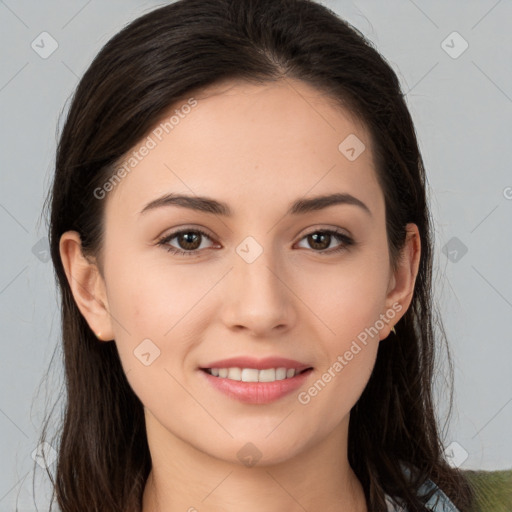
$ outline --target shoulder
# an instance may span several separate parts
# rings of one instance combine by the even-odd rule
[[[421,488],[423,494],[426,485],[432,486],[436,489],[434,493],[425,505],[427,509],[432,512],[460,512],[453,503],[439,487],[430,480]],[[386,495],[385,498],[388,512],[408,512],[407,509],[402,506],[395,501],[390,496]]]
[[[431,497],[426,504],[427,508],[434,512],[460,512],[453,503],[439,487],[435,483],[430,480],[428,480],[420,489],[422,493],[435,489],[434,493]]]
[[[423,495],[433,490],[435,491],[425,505],[427,509],[432,512],[460,512],[459,510],[448,497],[433,481],[429,479],[418,489],[418,495]],[[389,496],[385,495],[388,512],[407,512],[406,508],[405,508],[399,504]],[[404,467],[404,471],[408,474],[408,469]]]

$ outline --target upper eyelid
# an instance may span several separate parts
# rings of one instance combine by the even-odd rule
[[[159,241],[163,241],[172,239],[183,233],[190,232],[197,232],[204,236],[208,237],[211,241],[215,241],[215,237],[209,234],[207,229],[201,228],[196,227],[192,228],[184,227],[186,228],[181,228],[171,232],[168,234],[157,237]]]
[[[200,236],[205,236],[209,238],[213,243],[217,243],[214,236],[210,235],[206,228],[192,227],[183,227],[185,228],[180,228],[166,235],[164,235],[158,238],[160,242],[164,241],[168,241],[173,239],[179,235],[183,233],[196,231],[202,235]],[[308,236],[313,233],[320,232],[332,232],[337,235],[342,236],[349,238],[353,238],[351,234],[342,231],[347,231],[343,228],[335,227],[320,226],[318,227],[314,227],[303,233],[300,237],[298,241],[301,241],[304,237]]]

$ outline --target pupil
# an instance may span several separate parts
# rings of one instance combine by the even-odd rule
[[[182,236],[185,241],[185,248],[189,249],[193,249],[197,247],[194,247],[194,238],[197,240],[195,240],[197,243],[198,235],[192,232],[187,232],[182,235]],[[189,245],[193,245],[190,248]]]
[[[316,233],[311,235],[310,235],[313,240],[313,246],[317,248],[324,249],[322,248],[328,247],[329,243],[326,244],[318,241],[319,238],[324,238],[324,243],[326,238],[330,237],[330,235],[329,234],[321,233]]]

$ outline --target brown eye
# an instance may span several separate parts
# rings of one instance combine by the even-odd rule
[[[343,233],[333,230],[317,230],[306,235],[302,240],[306,239],[310,247],[321,254],[331,254],[340,252],[355,244],[354,240]],[[337,240],[341,242],[339,246],[329,250],[329,248],[333,239]]]
[[[158,245],[164,246],[165,249],[170,252],[175,254],[191,256],[195,256],[199,251],[203,237],[212,240],[209,235],[203,231],[198,229],[185,229],[170,234],[159,240]],[[171,240],[173,240],[177,238],[177,247],[170,245]]]
[[[196,250],[200,245],[201,238],[200,240],[201,235],[191,231],[186,231],[188,232],[183,232],[179,234],[175,237],[178,241],[181,248],[188,250]],[[198,243],[199,240],[199,245]]]
[[[329,248],[330,243],[332,235],[325,233],[317,232],[307,236],[308,241],[314,249],[324,250]]]

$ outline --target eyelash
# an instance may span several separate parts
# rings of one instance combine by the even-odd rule
[[[163,246],[166,251],[176,255],[193,256],[197,256],[198,249],[186,251],[167,245],[169,241],[181,234],[186,233],[198,233],[212,241],[211,237],[207,233],[200,229],[194,228],[196,229],[186,229],[174,232],[159,239],[157,243],[158,246]],[[312,250],[321,255],[330,255],[344,251],[357,243],[345,234],[335,230],[327,229],[324,230],[316,230],[306,234],[301,239],[301,240],[313,234],[319,233],[332,235],[339,241],[343,243],[340,246],[334,249],[328,249],[320,251]]]

